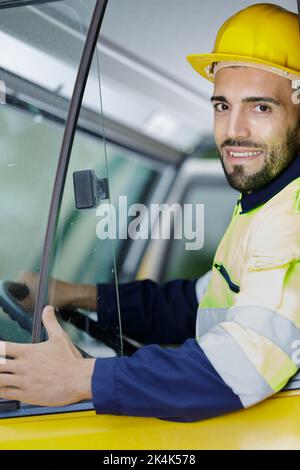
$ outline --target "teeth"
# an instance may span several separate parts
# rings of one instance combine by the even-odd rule
[[[255,152],[246,152],[242,153],[236,152],[231,152],[230,150],[230,156],[237,157],[245,157],[254,156],[258,155],[262,153],[261,151]]]

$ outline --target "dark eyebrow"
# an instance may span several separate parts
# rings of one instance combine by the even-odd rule
[[[274,104],[278,106],[280,106],[280,102],[277,100],[273,98],[269,97],[245,97],[247,98],[243,98],[242,101],[243,103],[252,102],[260,102],[260,101],[273,103]],[[211,98],[211,102],[215,101],[219,101],[227,103],[229,103],[225,96],[212,96]]]
[[[221,101],[227,103],[228,103],[228,100],[224,97],[226,96],[212,96],[210,100],[212,101],[210,102],[217,101]]]

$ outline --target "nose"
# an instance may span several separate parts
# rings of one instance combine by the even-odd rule
[[[247,119],[245,115],[241,110],[237,109],[233,109],[229,114],[226,132],[227,138],[236,139],[241,139],[249,138],[250,134],[250,130]]]

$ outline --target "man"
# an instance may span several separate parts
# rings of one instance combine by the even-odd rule
[[[295,345],[300,336],[300,115],[297,88],[300,84],[300,43],[297,16],[275,5],[257,4],[243,10],[227,20],[218,33],[213,53],[190,56],[188,60],[202,76],[214,82],[212,102],[214,109],[214,134],[221,161],[229,184],[241,192],[230,224],[216,252],[212,270],[197,282],[176,280],[159,286],[150,281],[137,281],[120,286],[120,299],[124,310],[123,331],[147,344],[130,357],[116,357],[100,359],[83,359],[56,321],[52,307],[45,307],[43,321],[49,336],[48,342],[32,345],[2,343],[7,359],[0,367],[0,397],[19,400],[40,405],[60,405],[92,398],[97,413],[150,416],[179,421],[195,421],[251,406],[278,392],[299,369],[293,355]],[[72,286],[60,283],[56,303],[65,307],[76,294],[80,305],[98,308],[100,324],[112,325],[116,314],[110,300],[110,286],[98,285],[98,298],[94,286]],[[179,344],[177,348],[159,346],[168,343]],[[195,288],[201,298],[198,310]]]

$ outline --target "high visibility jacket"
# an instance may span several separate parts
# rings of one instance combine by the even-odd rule
[[[285,170],[266,186],[249,194],[242,193],[234,209],[232,219],[217,249],[211,271],[197,280],[176,280],[160,285],[148,280],[121,284],[119,288],[123,333],[146,344],[130,357],[117,357],[97,359],[92,380],[93,399],[96,412],[140,416],[154,416],[175,421],[194,421],[250,406],[279,391],[297,371],[299,366],[293,354],[300,336],[300,155]],[[111,285],[98,284],[98,308],[99,324],[110,327],[117,324],[118,316]],[[179,348],[162,347],[157,344],[181,344]]]
[[[196,338],[209,360],[224,380],[240,398],[244,406],[249,406],[280,390],[299,367],[293,360],[293,354],[300,336],[300,177],[298,177],[267,201],[252,209],[252,201],[258,194],[245,196],[238,201],[230,223],[215,254],[211,278],[208,288],[199,305],[196,329]],[[298,170],[298,158],[289,170]]]

